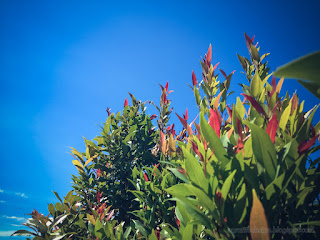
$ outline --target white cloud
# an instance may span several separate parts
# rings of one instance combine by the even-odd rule
[[[15,195],[17,195],[24,198],[28,198],[29,197],[24,194],[25,193],[16,192],[15,191]]]
[[[24,193],[18,192],[14,192],[1,189],[0,188],[0,193],[5,193],[10,195],[14,195],[24,198],[28,198],[28,196]]]
[[[15,220],[21,222],[26,221],[26,218],[22,217],[10,216],[2,215],[3,218]]]
[[[2,200],[0,200],[0,203],[6,203],[6,201]]]
[[[9,237],[16,231],[12,230],[14,231],[0,231],[0,237]]]

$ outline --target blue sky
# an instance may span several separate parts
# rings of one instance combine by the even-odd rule
[[[169,80],[169,89],[175,90],[171,95],[174,111],[182,114],[187,106],[191,116],[197,116],[192,92],[187,84],[191,84],[191,71],[195,70],[197,77],[201,76],[199,60],[206,52],[210,43],[213,47],[213,63],[220,62],[219,67],[227,73],[236,70],[231,87],[239,94],[240,90],[237,83],[246,82],[235,54],[248,55],[244,39],[244,32],[255,35],[263,53],[270,52],[269,63],[271,70],[295,58],[320,49],[320,32],[318,11],[320,7],[319,1],[286,1],[117,1],[22,1],[0,0],[0,79],[1,83],[0,106],[1,112],[0,125],[1,131],[0,148],[1,152],[0,181],[0,239],[6,239],[6,235],[18,228],[26,213],[30,213],[33,208],[46,213],[47,204],[56,201],[51,189],[64,196],[71,188],[71,175],[76,173],[69,151],[69,146],[83,151],[84,147],[82,136],[91,139],[100,133],[98,124],[102,124],[107,116],[105,109],[109,107],[115,112],[122,110],[125,97],[131,92],[139,99],[159,101],[160,93],[158,83],[164,84]],[[307,100],[305,107],[309,109],[320,102],[294,81],[286,80],[283,88],[291,94],[297,90],[300,98]],[[150,113],[156,110],[150,106]],[[173,116],[172,121],[178,120]],[[315,117],[319,119],[319,112]]]

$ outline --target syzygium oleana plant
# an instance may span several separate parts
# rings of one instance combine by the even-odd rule
[[[176,114],[183,127],[182,131],[178,132],[174,123],[168,124],[172,109],[170,105],[168,83],[161,87],[160,107],[156,106],[159,115],[146,116],[144,104],[131,94],[132,107],[125,98],[123,112],[116,115],[107,110],[109,116],[102,129],[101,135],[90,141],[85,139],[86,150],[83,154],[73,149],[74,163],[80,173],[73,177],[74,187],[81,206],[69,212],[68,223],[71,229],[82,229],[72,233],[74,238],[95,239],[251,239],[315,239],[319,238],[319,161],[317,140],[319,136],[320,122],[315,124],[313,118],[318,106],[308,111],[304,110],[304,101],[300,101],[297,93],[283,96],[280,93],[284,79],[277,79],[269,73],[269,68],[265,59],[269,54],[260,54],[260,48],[254,39],[245,34],[245,39],[249,54],[249,58],[238,56],[248,84],[241,84],[243,92],[238,96],[233,104],[227,103],[233,72],[228,75],[222,70],[217,74],[218,63],[212,64],[212,49],[210,45],[207,53],[201,62],[202,70],[201,82],[192,70],[192,88],[200,114],[194,120],[189,119],[187,110],[182,114]],[[157,118],[158,130],[153,127],[151,120]],[[85,224],[80,226],[76,216],[81,217]],[[307,228],[314,231],[307,233],[300,228]],[[65,239],[72,235],[58,235]],[[274,231],[274,228],[289,231]],[[53,205],[49,205],[51,214]],[[54,218],[61,215],[54,213]]]

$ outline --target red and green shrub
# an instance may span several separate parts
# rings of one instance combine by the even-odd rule
[[[316,144],[320,133],[320,122],[314,125],[314,115],[318,106],[310,110],[304,110],[304,101],[300,101],[297,94],[281,96],[280,92],[284,78],[278,79],[270,73],[265,58],[269,55],[260,53],[260,49],[249,36],[245,35],[246,44],[250,54],[249,58],[238,56],[248,83],[241,84],[242,92],[233,104],[227,103],[233,73],[227,74],[218,67],[218,63],[212,63],[211,44],[207,53],[201,62],[202,74],[192,73],[192,88],[199,111],[199,118],[189,120],[187,109],[183,115],[176,114],[183,128],[180,132],[176,130],[178,123],[169,125],[169,117],[172,112],[168,82],[165,87],[161,86],[160,106],[156,106],[158,113],[150,116],[146,114],[145,105],[152,102],[143,103],[130,94],[132,101],[130,106],[126,98],[123,112],[109,114],[100,136],[91,141],[85,139],[86,151],[82,153],[72,148],[73,162],[80,173],[72,178],[74,191],[69,193],[66,197],[55,205],[50,204],[48,208],[50,215],[46,217],[36,212],[32,212],[32,217],[26,225],[31,228],[32,232],[24,230],[17,231],[14,235],[33,235],[35,239],[227,239],[301,239],[305,237],[312,239],[320,238],[319,192],[319,157],[313,160],[317,156],[320,147]],[[307,68],[307,77],[312,83],[302,83],[306,86],[319,86],[318,80],[311,74],[305,59],[300,59],[301,64]],[[278,76],[286,76],[292,68],[290,64],[276,72]],[[318,64],[319,53],[311,56]],[[157,117],[157,129],[151,122]]]

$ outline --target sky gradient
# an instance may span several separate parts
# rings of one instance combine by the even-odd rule
[[[221,62],[219,66],[228,74],[236,70],[231,83],[231,89],[237,92],[233,97],[237,96],[241,90],[238,84],[246,81],[235,53],[249,57],[244,39],[244,31],[250,36],[255,35],[262,53],[270,52],[268,59],[271,70],[295,58],[320,49],[320,22],[318,12],[320,8],[320,1],[289,1],[225,1],[149,1],[22,1],[0,0],[0,81],[1,85],[0,104],[1,113],[0,124],[1,131],[0,148],[1,153],[0,170],[0,240],[4,239],[17,229],[28,213],[35,209],[47,214],[47,204],[57,200],[51,190],[57,191],[63,197],[71,188],[71,175],[77,172],[68,153],[71,146],[83,152],[84,144],[82,136],[91,139],[99,134],[99,126],[106,120],[107,114],[105,110],[109,106],[114,113],[122,110],[125,97],[129,97],[128,92],[133,93],[137,99],[159,102],[160,90],[158,83],[163,85],[169,80],[169,89],[175,91],[170,95],[175,112],[181,115],[187,106],[191,118],[197,115],[193,94],[187,84],[191,84],[191,73],[193,69],[200,80],[201,73],[199,60],[206,52],[211,42],[213,49],[213,63]],[[305,110],[310,109],[320,102],[293,80],[285,80],[282,92],[288,91],[291,95],[296,91],[301,99],[306,99]],[[149,106],[150,113],[156,113],[155,109]],[[177,122],[177,118],[172,115],[172,121]],[[319,120],[319,111],[314,118]]]

